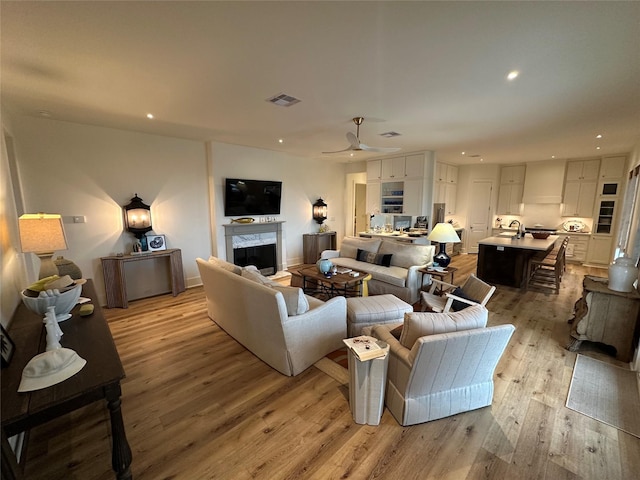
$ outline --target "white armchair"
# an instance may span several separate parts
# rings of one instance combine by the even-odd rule
[[[461,288],[449,283],[433,279],[429,291],[421,292],[422,311],[429,309],[434,312],[448,312],[453,309],[454,302],[460,302],[470,305],[480,305],[485,306],[488,301],[496,290],[495,286],[490,285],[471,274]]]
[[[392,325],[375,325],[372,330],[373,336],[388,343],[390,347],[390,354],[386,387],[385,404],[399,423],[404,426],[421,423],[488,406],[492,403],[494,387],[493,376],[496,367],[515,329],[513,325],[486,327],[487,310],[481,306],[475,306],[458,312],[445,314],[437,313],[406,313],[402,335],[398,341],[391,332]],[[420,329],[429,332],[414,340]],[[412,342],[410,346],[403,346],[403,342]]]

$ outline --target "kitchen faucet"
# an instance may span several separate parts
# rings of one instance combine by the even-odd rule
[[[520,221],[516,220],[514,220],[509,224],[509,228],[515,227],[514,226],[516,223],[518,227],[518,229],[521,225]]]

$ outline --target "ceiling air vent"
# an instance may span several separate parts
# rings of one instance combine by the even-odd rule
[[[401,134],[397,132],[393,131],[389,131],[389,132],[382,133],[379,135],[387,138],[391,138],[399,136],[401,136]]]
[[[295,104],[300,102],[300,100],[292,96],[282,93],[267,99],[267,101],[278,106],[289,107]]]

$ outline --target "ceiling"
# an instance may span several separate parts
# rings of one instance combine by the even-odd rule
[[[362,160],[380,155],[363,152],[324,155],[320,152],[348,147],[346,132],[355,130],[353,116],[365,116],[359,139],[370,146],[401,147],[403,152],[435,150],[440,160],[456,163],[508,163],[605,155],[630,151],[640,139],[640,2],[105,2],[1,2],[1,107],[12,113],[47,116],[54,119],[192,139],[225,142],[342,162]],[[291,107],[277,106],[265,100],[282,92],[302,100]],[[515,81],[508,81],[505,75],[515,69],[521,73]],[[391,130],[402,134],[393,139],[379,136]]]

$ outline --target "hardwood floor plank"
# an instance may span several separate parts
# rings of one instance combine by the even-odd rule
[[[130,308],[104,310],[127,375],[123,383],[122,407],[127,435],[133,451],[132,470],[135,480],[354,479],[414,480],[437,479],[538,479],[631,480],[640,470],[640,440],[564,407],[577,353],[566,351],[574,302],[580,297],[583,274],[599,274],[597,270],[569,264],[558,295],[499,286],[489,302],[489,325],[513,323],[517,328],[496,370],[493,406],[415,426],[401,427],[386,409],[378,426],[355,425],[349,408],[347,387],[313,366],[296,377],[286,377],[273,370],[236,342],[207,317],[203,288],[192,288],[176,297],[169,295],[130,302]],[[91,480],[112,479],[109,419],[105,406],[99,402],[32,430],[25,475],[28,480],[76,479]],[[453,256],[452,265],[458,267],[455,279],[459,285],[475,270],[476,255]],[[585,343],[579,352],[611,363],[627,366],[608,355],[601,347]]]

